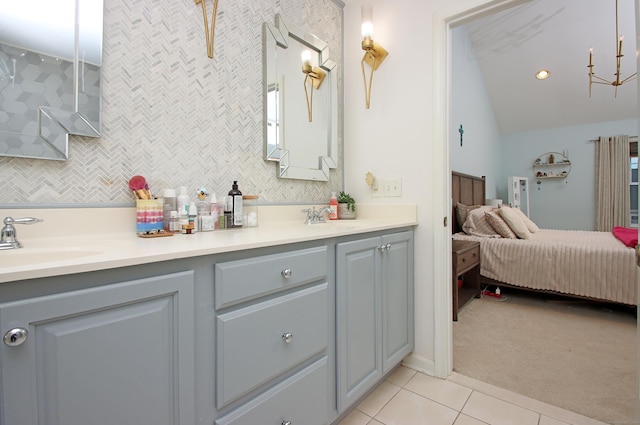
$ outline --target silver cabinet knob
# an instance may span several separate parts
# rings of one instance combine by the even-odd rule
[[[392,244],[388,243],[380,246],[379,249],[383,252],[387,251],[391,249],[391,245]]]
[[[5,345],[12,347],[18,346],[22,344],[27,340],[28,336],[28,330],[21,328],[15,328],[6,332],[3,338]]]
[[[289,332],[282,334],[282,340],[286,343],[291,343],[293,339],[293,334]]]
[[[290,269],[285,269],[281,271],[281,274],[285,279],[289,279],[292,275],[292,270]]]
[[[286,421],[282,421],[281,425],[292,425],[292,422],[290,421],[284,420]]]

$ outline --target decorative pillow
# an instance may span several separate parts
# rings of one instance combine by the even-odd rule
[[[465,223],[467,219],[468,213],[472,210],[480,207],[480,205],[471,205],[469,206],[458,202],[457,204],[456,202],[456,216],[459,226],[462,227]]]
[[[478,207],[469,211],[467,218],[462,228],[464,232],[470,235],[483,237],[500,238],[501,236],[494,230],[486,219],[485,212],[492,210],[494,208],[490,206],[478,206]]]
[[[539,231],[540,230],[538,226],[531,220],[526,215],[524,212],[517,208],[512,208],[521,218],[525,224],[527,228],[531,233],[535,233]]]
[[[518,213],[514,211],[516,209],[506,206],[502,206],[504,207],[499,208],[499,212],[503,219],[508,224],[511,229],[519,238],[524,239],[531,239],[532,235]]]
[[[509,226],[498,212],[498,208],[493,209],[493,210],[485,212],[486,219],[492,228],[500,235],[504,238],[517,239],[517,235],[513,232]]]

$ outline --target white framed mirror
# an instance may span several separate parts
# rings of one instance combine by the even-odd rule
[[[0,156],[6,156],[58,160],[68,160],[68,134],[100,137],[101,125],[101,76],[103,21],[103,0],[36,0],[30,1],[0,0],[0,97]]]
[[[329,58],[328,44],[277,14],[274,26],[266,22],[263,27],[264,59],[263,69],[264,77],[264,160],[280,162],[277,170],[279,178],[328,181],[330,169],[338,167],[338,85],[337,64]],[[311,51],[311,65],[320,69],[325,75],[322,85],[312,92],[312,120],[309,120],[309,113],[305,91],[305,75],[302,71],[301,55],[304,50]]]

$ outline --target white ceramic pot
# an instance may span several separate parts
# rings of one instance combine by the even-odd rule
[[[349,209],[348,208],[348,204],[344,203],[339,203],[338,206],[338,219],[355,219],[356,217],[356,212]]]

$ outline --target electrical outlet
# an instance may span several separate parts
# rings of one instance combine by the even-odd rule
[[[402,197],[402,182],[401,178],[393,178],[391,179],[384,179],[383,184],[384,197]]]
[[[379,198],[383,196],[383,191],[379,184],[376,182],[375,181],[371,190],[371,194],[372,198]]]

